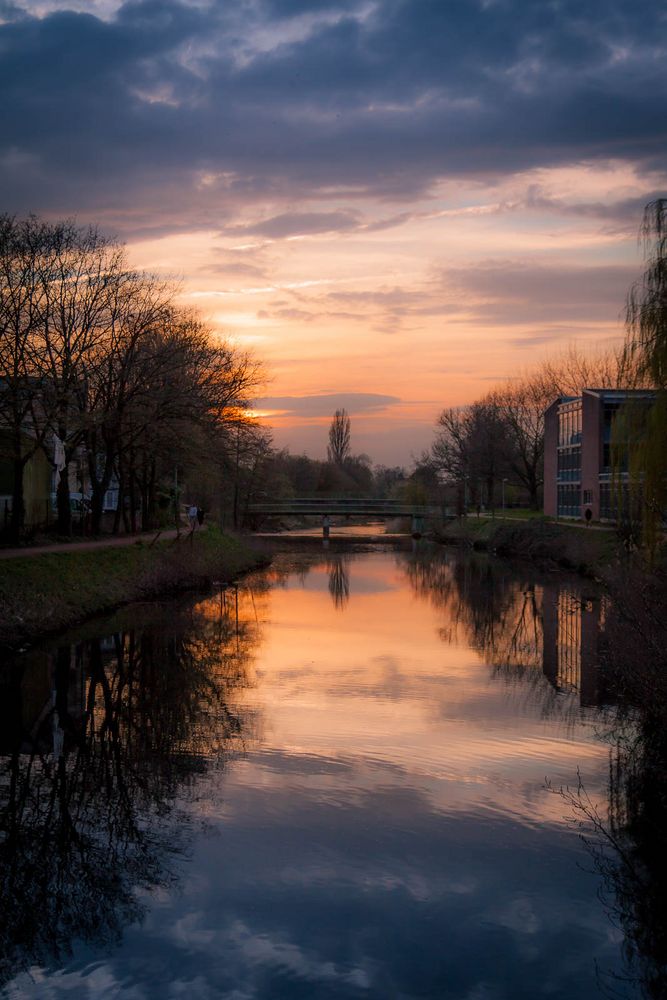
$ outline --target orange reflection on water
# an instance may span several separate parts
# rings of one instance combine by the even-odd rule
[[[414,569],[405,558],[390,551],[305,558],[287,570],[280,560],[269,574],[241,589],[239,618],[261,629],[261,643],[256,661],[256,687],[242,696],[262,715],[263,752],[338,763],[354,769],[354,795],[362,788],[408,786],[427,796],[433,808],[444,811],[474,810],[508,813],[527,823],[562,822],[563,803],[545,790],[545,777],[556,784],[576,784],[578,767],[592,796],[602,799],[607,752],[594,738],[594,721],[581,711],[575,695],[557,694],[546,677],[543,635],[544,588],[536,587],[529,600],[520,585],[499,582],[498,605],[487,621],[479,622],[484,609],[471,598],[466,613],[452,567],[439,567],[439,594],[417,582]],[[317,796],[342,796],[349,778],[345,770],[328,773],[270,775],[273,784],[308,783]],[[533,638],[513,649],[506,635],[520,621]],[[255,779],[265,781],[260,762],[255,762]],[[246,766],[243,780],[251,780]],[[490,629],[488,641],[479,640]]]

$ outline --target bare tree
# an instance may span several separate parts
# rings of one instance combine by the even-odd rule
[[[89,394],[96,367],[104,361],[103,346],[108,334],[109,321],[109,289],[118,274],[124,270],[124,250],[93,229],[67,229],[56,246],[48,267],[40,270],[39,279],[45,304],[43,321],[38,332],[40,374],[50,430],[62,447],[63,457],[57,484],[58,528],[62,534],[70,533],[71,523],[69,466],[85,435],[87,415],[90,411]]]
[[[237,469],[237,463],[230,456],[246,451],[239,443],[240,437],[245,441],[255,425],[248,414],[249,405],[263,377],[261,367],[253,358],[221,340],[214,340],[208,328],[195,316],[174,308],[153,335],[146,338],[144,357],[146,366],[126,416],[118,462],[122,491],[128,496],[131,528],[135,527],[132,512],[140,507],[145,524],[152,524],[155,513],[156,488],[161,475],[171,476],[174,467],[195,472],[206,462],[216,468]]]
[[[3,215],[0,219],[0,421],[9,439],[13,474],[13,489],[10,533],[15,540],[19,538],[25,515],[23,479],[26,466],[40,448],[44,448],[49,426],[43,367],[44,355],[40,343],[40,333],[48,318],[48,303],[44,285],[44,275],[51,273],[54,257],[59,247],[73,239],[74,228],[68,223],[48,224],[32,215],[23,221]]]
[[[495,488],[503,466],[503,452],[504,430],[497,408],[489,397],[466,407],[445,409],[441,412],[437,424],[436,437],[431,449],[432,456],[437,468],[444,473],[452,484],[458,485],[460,495],[460,509],[465,506],[465,494],[469,491],[470,498],[480,507],[485,493],[488,506],[493,508],[495,501]]]
[[[622,348],[609,350],[591,350],[584,352],[574,345],[570,345],[567,349],[546,359],[533,370],[518,381],[528,378],[534,381],[538,389],[549,402],[560,396],[579,396],[583,388],[629,388],[637,385],[638,375],[636,366],[630,362]]]
[[[553,399],[550,392],[541,379],[530,376],[507,384],[490,393],[489,401],[495,408],[503,426],[503,452],[510,473],[528,492],[533,509],[538,509],[543,476],[544,438],[544,412]]]
[[[99,357],[92,371],[85,403],[89,410],[83,426],[91,494],[92,532],[97,533],[100,528],[104,497],[117,467],[129,414],[137,400],[150,391],[150,383],[156,368],[156,332],[169,314],[172,289],[152,276],[140,273],[119,271],[110,284],[108,296],[108,333],[98,347]]]
[[[327,451],[329,461],[341,468],[350,453],[350,443],[351,421],[346,409],[342,408],[335,411],[329,430],[329,443]]]

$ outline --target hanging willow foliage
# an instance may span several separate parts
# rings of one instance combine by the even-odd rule
[[[656,550],[667,505],[667,199],[663,198],[647,204],[639,234],[644,248],[646,266],[643,276],[629,291],[626,312],[627,337],[626,359],[643,383],[652,385],[657,391],[656,399],[638,426],[636,418],[630,417],[628,421],[633,424],[633,438],[637,445],[631,448],[628,464],[630,491],[641,492],[642,523],[644,539],[652,554]]]

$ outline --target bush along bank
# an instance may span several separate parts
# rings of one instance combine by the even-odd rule
[[[13,647],[25,644],[41,636],[61,630],[94,615],[130,602],[169,593],[208,586],[214,580],[227,582],[242,573],[267,563],[266,557],[254,551],[240,538],[223,534],[211,525],[208,530],[153,544],[141,542],[132,545],[91,550],[65,551],[0,561],[0,646]]]
[[[622,544],[614,530],[600,530],[576,524],[557,523],[543,518],[520,521],[485,518],[467,518],[452,522],[436,533],[435,538],[440,544],[458,544],[508,557],[531,560],[544,566],[577,571],[587,576],[598,577],[606,568],[626,555]]]

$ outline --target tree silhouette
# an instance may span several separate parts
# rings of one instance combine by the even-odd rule
[[[330,426],[329,433],[328,458],[330,462],[340,467],[342,467],[350,452],[350,437],[351,423],[350,418],[345,408],[336,410]]]

